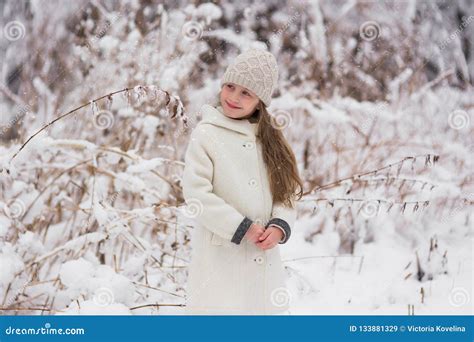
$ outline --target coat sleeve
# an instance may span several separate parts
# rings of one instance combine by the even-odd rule
[[[282,231],[283,235],[283,236],[280,241],[280,243],[282,243],[286,242],[286,231],[281,227],[273,223],[269,225],[268,224],[267,228],[272,227],[274,227]]]
[[[290,237],[291,233],[291,229],[295,224],[297,212],[296,211],[296,202],[293,197],[291,200],[292,207],[288,207],[281,203],[274,203],[272,210],[271,217],[266,226],[267,228],[271,225],[276,226],[284,231],[284,236],[280,244],[286,243]]]
[[[185,166],[183,174],[182,183],[183,194],[189,214],[201,225],[219,236],[236,244],[240,243],[253,222],[213,192],[213,187],[212,182],[214,169],[212,160],[204,143],[210,139],[199,125],[192,132],[190,141],[185,154]]]

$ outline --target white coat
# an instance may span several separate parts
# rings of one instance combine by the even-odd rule
[[[243,237],[251,222],[257,222],[265,226],[271,221],[287,228],[286,241],[289,237],[289,227],[293,227],[296,217],[296,209],[273,203],[269,181],[263,159],[261,144],[256,139],[257,124],[245,119],[238,120],[227,117],[220,106],[216,108],[205,104],[201,109],[202,119],[194,129],[185,156],[185,167],[182,181],[183,193],[187,206],[187,212],[197,222],[192,237],[192,253],[188,276],[186,308],[186,314],[227,314],[250,315],[278,314],[288,309],[291,294],[285,286],[287,278],[280,257],[279,244],[271,249],[264,251]]]

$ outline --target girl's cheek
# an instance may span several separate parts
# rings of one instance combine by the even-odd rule
[[[252,102],[251,100],[245,97],[244,98],[243,96],[242,101],[247,107],[250,107]]]

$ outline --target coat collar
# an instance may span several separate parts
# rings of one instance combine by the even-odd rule
[[[217,126],[221,127],[241,133],[250,137],[255,138],[257,131],[258,123],[252,123],[247,119],[238,120],[230,118],[225,115],[221,106],[214,107],[206,104],[201,107],[202,121],[201,119],[200,123],[208,123]]]

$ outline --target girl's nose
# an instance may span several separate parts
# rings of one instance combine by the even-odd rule
[[[238,106],[239,101],[238,100],[235,96],[231,96],[229,99],[230,104],[236,106]]]

